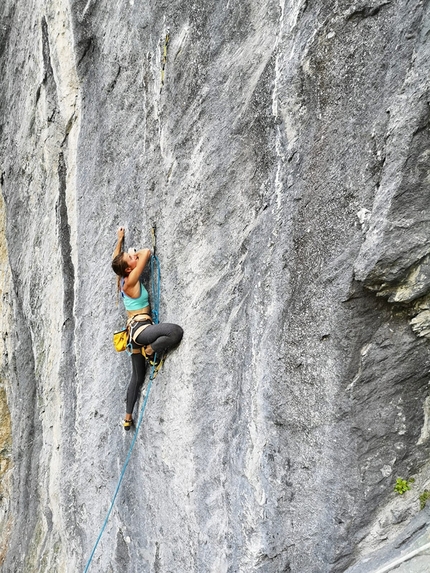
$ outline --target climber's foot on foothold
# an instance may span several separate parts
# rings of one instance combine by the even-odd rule
[[[132,417],[131,419],[125,419],[123,422],[123,426],[125,431],[129,431],[130,429],[134,424]]]

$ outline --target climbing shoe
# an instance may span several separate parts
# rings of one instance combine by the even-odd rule
[[[129,431],[130,429],[134,424],[133,419],[129,420],[124,420],[123,422],[123,426],[125,431]]]

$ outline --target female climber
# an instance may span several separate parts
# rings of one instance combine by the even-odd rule
[[[123,423],[124,429],[128,431],[133,425],[132,413],[137,399],[139,390],[144,381],[145,373],[146,359],[157,353],[161,353],[179,344],[183,335],[183,330],[179,325],[166,323],[152,324],[148,292],[139,278],[151,256],[150,249],[144,249],[132,254],[123,251],[123,246],[125,231],[121,226],[117,232],[117,243],[113,255],[112,268],[118,276],[118,288],[120,292],[127,312],[130,337],[133,351],[131,356],[132,364],[132,376],[127,390],[126,407],[126,415]]]

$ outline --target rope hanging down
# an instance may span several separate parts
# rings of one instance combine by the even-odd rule
[[[139,429],[143,419],[144,412],[146,407],[154,377],[155,367],[155,363],[152,367],[146,394],[135,430],[134,436],[132,441],[117,484],[111,503],[104,522],[93,548],[83,573],[87,573],[97,547],[100,541],[108,522],[109,518],[114,506],[115,501],[125,474],[126,469],[131,458],[131,456],[137,437]]]
[[[159,369],[157,365],[157,355],[155,352],[146,393],[141,409],[133,438],[116,487],[114,493],[110,506],[103,524],[86,565],[83,573],[87,573],[96,550],[106,527],[128,465],[130,460],[133,449],[136,442],[140,426],[141,426],[145,410],[148,400],[153,380],[157,374]],[[155,254],[155,224],[152,229],[153,239],[153,254],[151,257],[151,286],[153,298],[152,305],[153,310],[152,312],[154,324],[158,324],[160,292],[160,268],[159,261]]]
[[[159,315],[160,293],[160,266],[158,258],[156,255],[156,238],[155,234],[156,230],[156,226],[154,222],[151,229],[152,239],[152,244],[153,254],[150,260],[151,287],[152,303],[152,319],[154,324],[159,324]]]

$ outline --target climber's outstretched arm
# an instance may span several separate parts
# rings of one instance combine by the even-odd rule
[[[125,289],[133,288],[136,284],[140,283],[140,276],[146,265],[150,259],[151,255],[151,251],[147,248],[140,250],[133,255],[125,254],[124,256],[129,264],[129,269],[131,269],[127,277]],[[127,295],[128,294],[126,289],[125,291]]]
[[[112,256],[112,260],[113,259],[123,251],[123,245],[125,233],[125,229],[122,227],[120,227],[117,232],[117,236],[118,238],[116,246]]]

